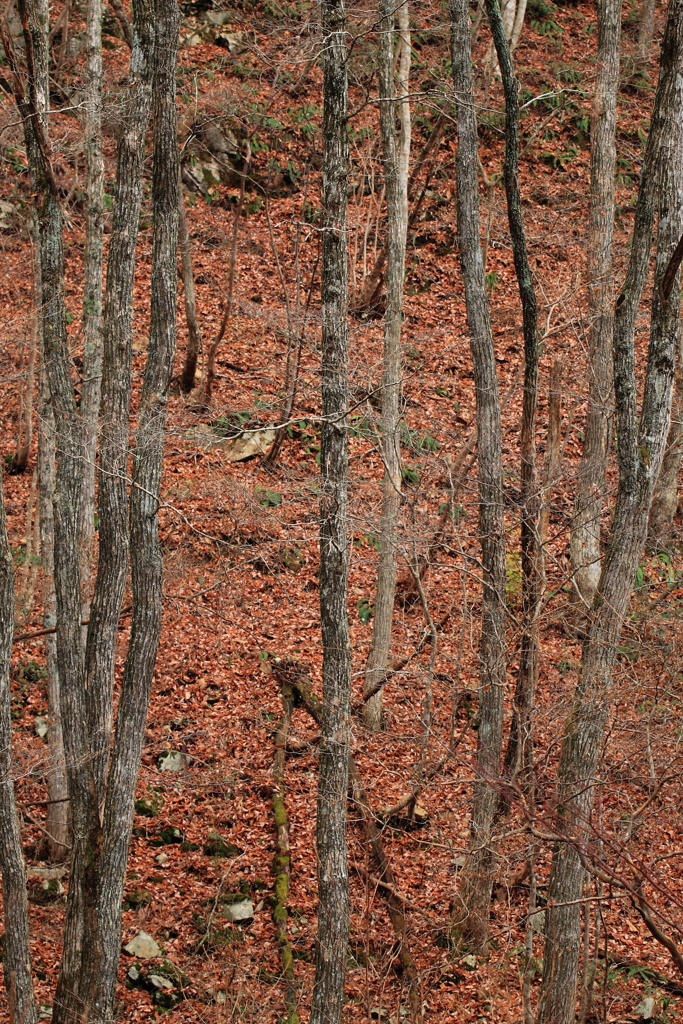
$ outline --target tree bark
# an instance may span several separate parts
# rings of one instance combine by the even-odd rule
[[[590,606],[599,583],[601,564],[601,516],[608,458],[612,394],[612,336],[614,320],[612,306],[612,248],[614,221],[614,174],[616,155],[617,94],[619,79],[621,0],[599,0],[597,7],[598,32],[597,75],[591,114],[591,183],[587,263],[587,288],[591,323],[589,331],[589,389],[583,453],[578,473],[570,545],[574,583],[577,595],[586,606]]]
[[[29,940],[29,923],[24,860],[21,845],[20,828],[15,799],[12,760],[12,731],[10,677],[10,666],[14,626],[14,566],[6,526],[3,487],[0,477],[0,868],[2,879],[3,911],[3,970],[7,995],[9,1024],[37,1024],[37,1013],[32,982]]]
[[[456,165],[458,238],[475,379],[478,452],[479,535],[482,548],[483,589],[480,652],[480,725],[478,733],[476,777],[473,801],[471,853],[461,873],[454,923],[457,932],[479,949],[487,940],[494,861],[491,839],[498,796],[490,781],[500,774],[506,665],[505,622],[505,541],[502,454],[502,434],[496,365],[481,245],[478,186],[478,138],[473,93],[469,6],[467,0],[451,0],[451,51],[457,111],[458,152]]]
[[[638,57],[643,61],[648,61],[650,57],[654,33],[654,20],[656,0],[643,0],[640,11],[639,26],[637,48]]]
[[[75,836],[62,957],[55,1007],[55,1022],[78,1020],[91,997],[84,993],[91,982],[82,963],[86,927],[93,931],[97,917],[97,880],[94,866],[101,847],[100,825],[111,731],[112,693],[117,630],[128,565],[128,501],[127,490],[132,341],[132,305],[135,256],[142,188],[145,136],[151,100],[152,50],[154,35],[154,8],[150,1],[135,4],[135,34],[131,58],[129,99],[126,120],[117,151],[117,188],[109,253],[103,335],[103,373],[100,416],[101,432],[99,470],[99,559],[86,646],[85,669],[85,709],[78,693],[67,725],[67,708],[63,708],[65,731],[70,737],[69,761],[74,767],[69,779],[69,793],[72,802]],[[87,730],[78,732],[82,717],[87,721]]]
[[[401,383],[401,334],[406,242],[408,222],[408,177],[411,137],[409,90],[410,50],[409,8],[407,2],[399,6],[398,73],[394,84],[394,5],[392,0],[380,0],[380,112],[388,228],[381,428],[381,446],[384,465],[383,498],[380,525],[380,553],[371,645],[365,672],[364,696],[371,693],[385,673],[390,651],[396,580],[398,529],[402,482],[400,448]],[[381,729],[382,711],[382,689],[367,698],[364,708],[364,722],[373,732]],[[397,112],[401,127],[398,141],[395,128]]]
[[[197,319],[194,276],[193,271],[191,245],[188,228],[184,194],[181,183],[179,190],[179,245],[181,256],[181,260],[184,302],[188,336],[184,365],[180,380],[180,389],[185,393],[189,393],[195,385],[195,381],[198,359],[201,348],[201,335]]]
[[[95,527],[96,458],[103,355],[102,342],[102,280],[104,217],[104,162],[102,145],[102,0],[88,0],[86,12],[86,62],[84,140],[86,171],[86,228],[84,260],[83,328],[84,337],[83,374],[80,405],[83,453],[80,523],[80,549],[82,600],[82,619],[88,621],[92,588]]]
[[[683,197],[682,162],[683,84],[679,70],[683,56],[683,0],[670,0],[663,44],[659,82],[641,177],[627,278],[615,306],[614,345],[614,370],[620,480],[609,543],[583,649],[580,675],[562,745],[558,775],[558,830],[568,838],[553,851],[546,916],[544,969],[538,1019],[540,1024],[567,1024],[574,1020],[580,944],[580,905],[585,874],[577,849],[586,835],[591,809],[595,773],[609,711],[613,673],[623,623],[645,538],[652,494],[663,456],[669,424],[676,342],[679,326],[679,296],[677,280],[668,292],[661,286],[679,235]],[[649,349],[641,413],[638,418],[634,341],[636,317],[649,264],[656,196],[659,195],[657,251]]]
[[[679,329],[677,344],[677,361],[674,396],[672,406],[672,416],[664,459],[655,490],[649,518],[647,547],[653,550],[666,550],[671,543],[673,520],[677,510],[679,495],[678,483],[680,467],[683,460],[683,337]]]
[[[323,237],[321,281],[322,317],[322,402],[320,524],[320,606],[323,653],[323,707],[316,831],[318,870],[318,928],[311,1024],[339,1024],[343,1010],[349,921],[349,897],[346,832],[350,720],[351,663],[347,603],[348,558],[347,513],[348,443],[348,324],[347,320],[348,280],[346,236],[348,172],[346,33],[344,0],[322,0],[323,61]]]
[[[487,8],[504,88],[506,113],[504,178],[514,262],[523,315],[524,355],[524,392],[520,440],[521,540],[522,595],[519,667],[509,741],[505,761],[505,774],[513,778],[521,772],[520,787],[527,792],[531,784],[533,757],[532,719],[538,673],[538,616],[542,594],[543,572],[540,540],[541,504],[536,468],[536,446],[535,442],[538,396],[539,353],[537,303],[528,255],[518,177],[519,153],[519,86],[515,76],[505,30],[497,0],[487,0]]]
[[[177,261],[179,190],[176,101],[176,70],[180,11],[176,0],[155,0],[156,41],[154,55],[153,103],[154,125],[154,163],[152,201],[155,213],[152,261],[150,341],[141,397],[133,465],[130,504],[132,615],[130,643],[124,669],[104,807],[98,892],[98,926],[101,936],[101,957],[90,964],[95,1007],[100,1009],[94,1019],[112,1019],[121,939],[121,906],[134,809],[134,802],[146,721],[162,621],[162,558],[158,532],[158,515],[168,394],[176,346]]]

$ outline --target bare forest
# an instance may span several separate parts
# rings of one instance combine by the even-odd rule
[[[2,485],[0,489],[0,865],[2,896],[0,1023],[96,1024],[164,1018],[186,1024],[561,1024],[683,1020],[683,499],[683,335],[680,314],[683,249],[683,0],[186,0],[8,0],[0,12],[0,262]]]

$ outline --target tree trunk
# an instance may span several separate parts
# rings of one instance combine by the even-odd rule
[[[179,190],[179,249],[180,247],[185,312],[188,332],[188,338],[183,371],[180,380],[180,389],[185,393],[189,393],[195,385],[195,381],[198,359],[201,348],[201,335],[197,319],[194,276],[193,272],[191,246],[187,222],[185,198],[181,183]]]
[[[102,0],[88,0],[86,12],[86,63],[84,145],[86,168],[86,229],[84,261],[83,329],[84,337],[83,373],[80,404],[83,453],[80,519],[80,552],[83,620],[88,620],[92,586],[95,526],[95,512],[96,458],[102,370],[102,277],[104,210],[104,163],[102,147]]]
[[[49,801],[46,819],[49,859],[54,862],[66,861],[70,839],[68,794],[59,695],[59,674],[57,658],[56,638],[53,632],[45,637],[48,702],[48,731],[49,765],[47,779],[47,796]],[[56,625],[56,599],[54,583],[54,515],[53,511],[55,468],[55,429],[44,365],[41,364],[39,382],[39,427],[37,469],[38,475],[40,542],[43,589],[43,623],[45,628],[54,629]]]
[[[591,115],[591,186],[589,212],[587,283],[590,317],[589,342],[589,389],[583,453],[578,474],[570,546],[576,593],[585,606],[590,606],[599,582],[601,565],[601,516],[608,458],[612,393],[612,247],[614,220],[614,172],[616,156],[616,128],[620,46],[621,0],[599,0],[597,7],[598,28],[597,77]]]
[[[521,540],[522,594],[519,668],[510,734],[505,762],[506,775],[514,777],[521,772],[520,788],[528,793],[531,782],[533,758],[532,718],[538,672],[538,617],[542,595],[543,568],[540,539],[541,502],[536,470],[536,446],[535,442],[538,396],[539,353],[537,304],[528,255],[518,177],[519,151],[519,86],[515,77],[504,25],[496,0],[487,0],[487,8],[504,88],[506,111],[504,179],[515,269],[523,312],[524,356],[524,391],[520,440]]]
[[[679,493],[678,482],[680,466],[683,459],[683,336],[679,330],[677,342],[677,362],[675,380],[675,389],[672,407],[672,416],[664,459],[655,490],[649,518],[647,546],[653,550],[667,550],[670,544],[673,527],[673,520],[677,510]]]
[[[4,934],[2,955],[5,985],[7,994],[9,1024],[37,1024],[37,1013],[32,982],[29,940],[29,923],[24,860],[21,845],[20,828],[15,799],[12,759],[12,727],[10,681],[10,670],[14,625],[14,565],[6,527],[3,487],[0,476],[0,867],[2,882]]]
[[[145,138],[152,93],[152,51],[154,35],[154,8],[150,1],[135,4],[135,31],[131,62],[129,100],[126,115],[126,131],[122,131],[117,152],[117,187],[109,252],[103,336],[103,371],[100,418],[101,428],[99,467],[99,559],[86,646],[85,673],[86,707],[78,701],[73,712],[87,717],[87,732],[70,732],[73,749],[69,759],[74,765],[88,764],[83,787],[77,770],[69,779],[76,835],[67,908],[63,952],[55,1006],[55,1022],[78,1020],[85,1003],[80,991],[87,982],[82,963],[86,923],[96,919],[97,886],[90,851],[100,851],[100,812],[103,802],[111,731],[112,695],[118,622],[128,567],[128,505],[127,486],[132,344],[132,307],[136,244],[141,201]]]
[[[615,305],[614,346],[614,369],[620,479],[609,543],[583,649],[580,676],[562,744],[558,777],[558,829],[568,838],[553,851],[546,916],[544,968],[538,1024],[567,1024],[575,1018],[580,941],[580,908],[585,875],[577,849],[586,835],[591,811],[595,773],[609,711],[612,680],[621,632],[646,534],[649,509],[667,438],[679,316],[678,281],[671,280],[667,290],[665,274],[680,235],[683,206],[683,139],[683,83],[678,70],[683,59],[683,0],[670,0],[662,53],[660,75],[641,178],[627,279]],[[649,264],[656,196],[659,192],[658,237],[649,349],[641,413],[638,418],[634,341],[636,317]]]
[[[348,173],[346,20],[343,0],[322,0],[323,64],[323,238],[321,282],[322,318],[322,399],[320,525],[320,606],[323,653],[323,706],[316,832],[318,871],[318,925],[314,991],[310,1024],[339,1024],[343,1010],[349,921],[349,896],[346,833],[350,724],[351,663],[347,603],[348,552],[347,519],[348,431],[348,338],[347,305],[348,277],[346,236]]]
[[[408,219],[408,177],[411,135],[409,91],[410,47],[409,8],[407,2],[399,6],[398,75],[394,86],[394,3],[380,0],[380,112],[387,207],[388,241],[382,394],[381,443],[384,466],[383,499],[380,523],[380,554],[373,624],[373,636],[365,674],[364,697],[369,695],[364,710],[364,722],[373,732],[381,729],[382,709],[382,689],[373,692],[385,674],[390,651],[395,591],[399,517],[402,479],[400,449],[401,383],[401,334],[406,242]],[[398,141],[395,129],[397,112],[401,127]]]
[[[467,0],[451,0],[451,50],[457,110],[458,151],[456,152],[458,238],[475,379],[478,450],[479,531],[482,550],[483,589],[480,652],[480,722],[472,821],[471,854],[461,873],[454,925],[459,934],[480,949],[487,941],[494,859],[491,848],[491,835],[498,795],[489,782],[500,774],[506,663],[505,626],[505,542],[502,455],[502,435],[497,375],[480,236],[478,181],[478,139],[473,93],[469,6]]]
[[[98,867],[97,937],[101,945],[97,955],[92,957],[86,969],[91,985],[93,1011],[84,1021],[113,1019],[115,987],[121,940],[121,907],[134,809],[134,802],[149,702],[162,621],[162,557],[158,534],[158,515],[168,395],[176,345],[177,263],[179,191],[176,103],[176,69],[180,13],[176,0],[155,0],[156,36],[153,89],[154,139],[153,207],[155,212],[152,261],[150,341],[141,397],[133,465],[130,507],[132,614],[130,643],[124,669],[103,814],[101,857]]]
[[[638,58],[643,61],[648,61],[650,58],[654,33],[654,21],[656,0],[643,0],[640,11],[639,26],[637,46]]]

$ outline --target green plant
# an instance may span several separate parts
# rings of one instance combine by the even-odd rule
[[[363,625],[367,625],[374,612],[374,604],[367,598],[361,598],[356,604],[356,608],[359,618]]]
[[[278,508],[282,503],[282,495],[279,493],[269,489],[261,487],[257,487],[254,493],[256,498],[260,504],[267,508]]]
[[[522,582],[521,555],[518,550],[506,551],[506,601],[508,605],[512,607],[517,604],[521,594]]]

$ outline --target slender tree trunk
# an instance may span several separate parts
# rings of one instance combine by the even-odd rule
[[[2,881],[4,935],[2,956],[5,986],[7,995],[9,1024],[37,1024],[37,1013],[32,982],[29,940],[29,922],[24,858],[21,846],[20,828],[15,799],[12,759],[12,734],[10,670],[14,625],[14,566],[6,526],[3,487],[0,477],[0,869]]]
[[[348,434],[348,325],[347,321],[348,279],[346,236],[348,173],[346,17],[343,0],[322,0],[323,64],[323,238],[321,284],[322,314],[322,401],[320,525],[320,607],[323,650],[323,702],[316,832],[318,871],[318,928],[311,1024],[339,1024],[343,1010],[349,921],[349,896],[346,833],[346,819],[350,742],[351,663],[347,603],[348,555],[347,516]]]
[[[187,222],[185,198],[181,183],[179,190],[179,245],[181,257],[184,303],[188,334],[188,338],[183,371],[180,380],[180,389],[185,393],[189,393],[195,385],[195,381],[198,359],[201,348],[201,335],[197,319],[194,276],[193,271],[191,245]]]
[[[584,871],[576,847],[585,837],[590,816],[596,768],[609,710],[613,674],[622,627],[645,538],[652,494],[663,456],[669,424],[676,343],[679,326],[679,285],[666,273],[680,234],[683,209],[683,139],[683,82],[679,73],[683,57],[683,0],[670,0],[662,51],[660,76],[641,178],[627,279],[615,305],[614,369],[620,479],[610,539],[583,649],[580,675],[562,745],[558,775],[558,829],[568,838],[553,851],[546,916],[544,968],[538,1024],[567,1024],[575,1018],[580,942],[580,905],[584,883]],[[641,413],[638,417],[634,340],[636,317],[649,264],[656,197],[659,193],[658,238],[649,350]]]
[[[621,0],[597,0],[598,29],[597,76],[591,115],[591,186],[589,217],[587,285],[591,323],[589,331],[589,390],[583,454],[578,474],[570,546],[576,593],[587,607],[591,604],[600,578],[601,560],[601,516],[608,458],[612,393],[612,249],[614,218],[614,173],[616,154],[617,95],[619,75]]]
[[[677,360],[674,396],[672,406],[672,416],[664,459],[655,490],[649,518],[647,547],[652,549],[665,550],[670,546],[673,527],[673,520],[677,510],[679,494],[678,480],[681,463],[683,459],[683,335],[680,330],[677,341]]]
[[[518,177],[519,151],[519,86],[515,76],[504,26],[497,0],[487,0],[487,9],[499,63],[505,96],[506,112],[504,178],[513,255],[523,315],[524,353],[524,392],[520,440],[521,540],[522,594],[519,667],[509,741],[505,761],[505,773],[513,777],[521,773],[520,786],[530,796],[532,788],[533,752],[532,719],[538,673],[538,617],[542,595],[543,572],[540,539],[541,502],[536,469],[536,446],[535,442],[538,396],[539,353],[537,304],[528,255]]]
[[[53,633],[45,637],[48,702],[48,734],[49,764],[47,780],[47,795],[49,802],[46,820],[50,861],[59,862],[66,860],[70,839],[68,794],[59,695],[59,673],[57,657],[56,637]],[[54,629],[56,625],[56,597],[54,583],[54,515],[53,511],[55,468],[55,427],[44,366],[41,365],[39,383],[39,431],[37,469],[39,481],[39,516],[43,586],[43,622],[46,629]]]
[[[99,465],[99,558],[86,647],[85,672],[85,709],[82,700],[76,702],[72,713],[86,719],[87,730],[80,732],[73,720],[69,723],[72,751],[68,760],[81,769],[72,771],[69,781],[73,810],[75,839],[65,927],[65,935],[54,1017],[56,1024],[76,1021],[90,997],[82,995],[89,980],[83,967],[86,928],[92,930],[97,919],[98,884],[94,865],[101,848],[100,815],[105,796],[105,781],[111,734],[112,694],[118,622],[128,567],[128,453],[132,349],[132,304],[136,246],[141,202],[145,136],[151,103],[154,26],[154,8],[150,0],[135,4],[135,34],[131,57],[129,99],[126,114],[126,129],[121,135],[117,152],[117,186],[109,253],[103,335],[103,371],[100,418],[101,430]]]
[[[491,842],[497,795],[490,781],[499,775],[502,740],[506,660],[505,629],[505,540],[502,457],[502,434],[496,365],[481,245],[478,186],[478,139],[473,93],[469,6],[467,0],[451,0],[451,49],[457,112],[458,147],[456,168],[457,190],[458,238],[475,379],[478,451],[479,531],[482,550],[483,589],[480,652],[480,727],[478,732],[477,769],[473,803],[471,853],[461,873],[454,922],[457,933],[480,949],[487,941],[492,880],[495,863]]]
[[[102,0],[88,0],[86,12],[86,65],[84,143],[86,170],[86,229],[84,261],[83,329],[84,337],[83,376],[80,405],[83,453],[81,504],[80,512],[80,550],[83,620],[88,620],[92,583],[95,530],[95,498],[97,442],[102,370],[102,282],[104,203],[104,162],[102,148]]]
[[[409,8],[407,2],[399,6],[398,73],[394,85],[394,0],[380,0],[380,112],[387,207],[388,241],[382,394],[381,440],[384,468],[382,512],[380,522],[380,554],[373,624],[373,636],[365,674],[365,695],[371,693],[385,674],[390,651],[395,591],[399,517],[402,479],[400,450],[401,384],[401,334],[406,242],[408,219],[408,177],[411,135],[409,91],[410,51]],[[367,699],[364,710],[365,724],[374,731],[381,729],[382,709],[382,689]],[[399,139],[395,138],[397,112],[401,126]]]
[[[642,0],[640,11],[639,26],[637,46],[638,57],[643,61],[648,61],[650,58],[654,33],[654,21],[656,0]]]
[[[103,814],[101,856],[98,868],[98,936],[101,948],[86,966],[92,1009],[87,1022],[112,1018],[121,940],[121,903],[128,858],[136,789],[146,721],[162,621],[162,558],[158,532],[158,515],[168,395],[176,346],[177,262],[179,195],[176,99],[176,69],[180,13],[176,0],[155,0],[156,37],[153,86],[154,142],[153,207],[155,212],[151,283],[151,316],[149,349],[140,403],[130,499],[132,615],[130,643],[123,676]]]

